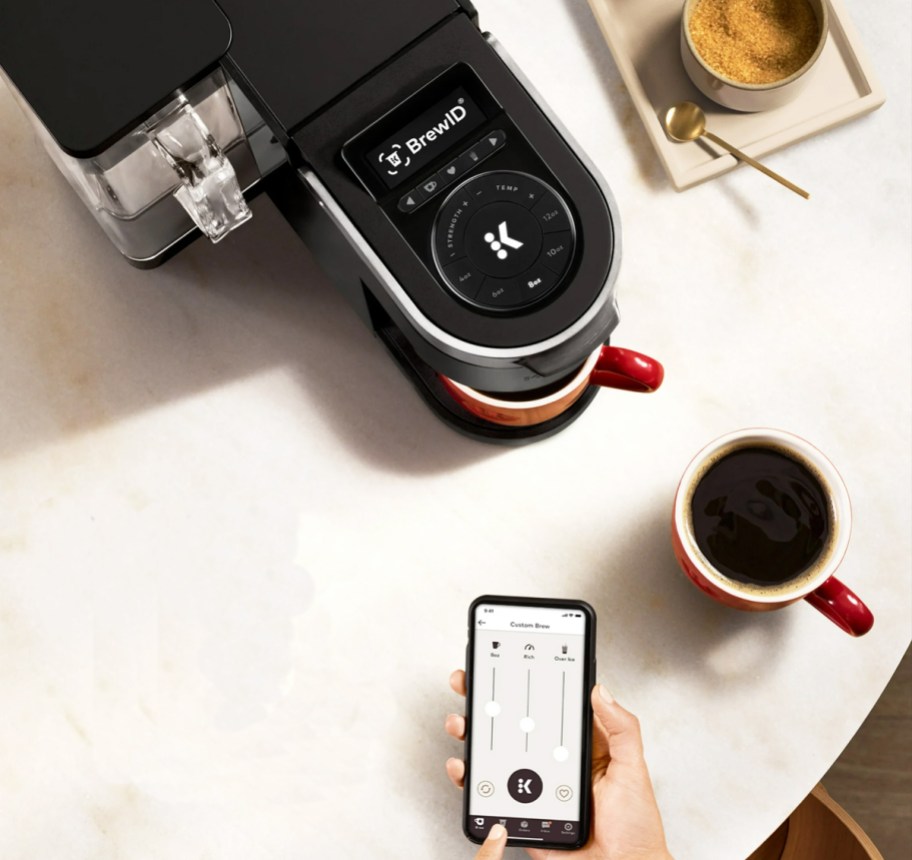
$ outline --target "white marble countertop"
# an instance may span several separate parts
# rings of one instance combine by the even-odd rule
[[[599,676],[639,716],[672,849],[681,860],[736,860],[748,854],[812,788],[864,720],[910,641],[910,456],[910,273],[910,14],[903,0],[847,4],[887,91],[887,104],[874,114],[770,157],[769,165],[813,191],[806,203],[746,167],[681,195],[670,189],[584,0],[477,0],[484,26],[496,33],[606,175],[620,203],[626,250],[619,284],[622,320],[613,342],[656,355],[667,365],[667,384],[653,397],[603,391],[581,421],[554,439],[514,451],[489,447],[455,435],[429,412],[265,199],[256,202],[254,221],[216,248],[200,241],[162,268],[145,273],[127,267],[45,156],[5,88],[0,91],[0,853],[4,860],[191,858],[469,858],[473,851],[460,832],[460,799],[444,776],[443,762],[458,746],[443,735],[443,718],[460,705],[447,688],[447,674],[463,660],[466,606],[481,592],[587,598],[599,611]],[[805,604],[762,616],[727,611],[704,597],[676,570],[667,533],[673,491],[687,461],[707,440],[752,424],[790,429],[817,444],[840,468],[854,501],[854,534],[841,574],[869,603],[878,620],[868,637],[853,641]]]

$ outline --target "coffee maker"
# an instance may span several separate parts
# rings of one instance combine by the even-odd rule
[[[85,0],[79,4],[8,0],[0,11],[0,68],[48,152],[123,256],[136,267],[156,267],[199,236],[217,242],[252,218],[248,201],[265,191],[436,414],[452,427],[479,440],[516,444],[544,438],[568,426],[589,404],[601,385],[649,392],[662,384],[662,366],[645,356],[607,345],[619,319],[614,292],[621,255],[618,210],[608,186],[494,37],[482,32],[470,0],[217,0],[159,0],[154,4]]]

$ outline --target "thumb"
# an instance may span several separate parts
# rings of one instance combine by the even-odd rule
[[[502,860],[507,842],[507,830],[499,823],[493,825],[487,838],[477,853],[475,860]]]
[[[638,718],[618,704],[603,685],[599,684],[592,690],[591,701],[596,725],[601,728],[611,761],[626,766],[645,767],[641,733]]]

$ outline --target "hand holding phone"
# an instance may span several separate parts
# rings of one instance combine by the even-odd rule
[[[585,693],[594,713],[591,731],[591,831],[581,825],[580,843],[584,845],[576,856],[583,860],[615,860],[633,855],[649,860],[670,860],[660,816],[643,753],[639,724],[636,717],[615,702],[604,687],[599,686]],[[476,780],[471,765],[468,770],[462,759],[452,758],[447,761],[447,771],[451,780],[461,788],[468,778],[464,818],[471,816],[470,796]],[[453,738],[466,739],[467,720],[452,713],[446,720],[446,730]],[[511,837],[510,844],[526,844],[528,854],[536,860],[545,860],[549,850],[540,842],[515,842]],[[463,697],[467,692],[466,672],[459,670],[452,674],[450,681],[452,688]],[[506,815],[491,820],[491,826]]]
[[[496,822],[506,827],[510,844],[550,848],[579,848],[588,840],[591,772],[591,713],[589,695],[595,672],[595,612],[583,601],[487,596],[476,599],[469,610],[467,668],[467,779],[470,789],[465,796],[463,829],[470,840],[480,844]]]

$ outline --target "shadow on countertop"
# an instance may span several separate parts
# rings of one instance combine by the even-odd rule
[[[382,347],[337,292],[267,198],[255,200],[253,221],[215,247],[201,239],[159,268],[140,272],[122,260],[29,133],[22,119],[23,129],[12,137],[0,175],[0,257],[6,270],[0,282],[0,316],[3,332],[0,354],[0,387],[4,391],[0,423],[0,457],[6,458],[108,425],[132,415],[269,371],[285,371],[301,386],[302,398],[336,436],[364,461],[387,470],[416,474],[447,472],[497,454],[499,449],[461,437],[434,417]]]
[[[715,690],[722,684],[727,688],[753,684],[772,651],[783,648],[793,624],[788,611],[762,613],[738,611],[722,605],[704,595],[684,576],[672,552],[670,534],[670,507],[661,506],[644,512],[635,529],[617,534],[585,594],[599,614],[598,643],[599,653],[616,653],[622,643],[627,676],[651,683],[686,680],[695,689]],[[618,586],[618,580],[627,576],[629,559],[636,559],[635,579]],[[649,624],[643,621],[644,613],[649,615]]]
[[[577,0],[563,0],[566,11],[577,31],[580,44],[596,72],[615,114],[616,119],[634,156],[641,179],[653,190],[668,190],[668,183],[636,108],[588,3]],[[664,41],[655,48],[664,51],[667,47]]]

